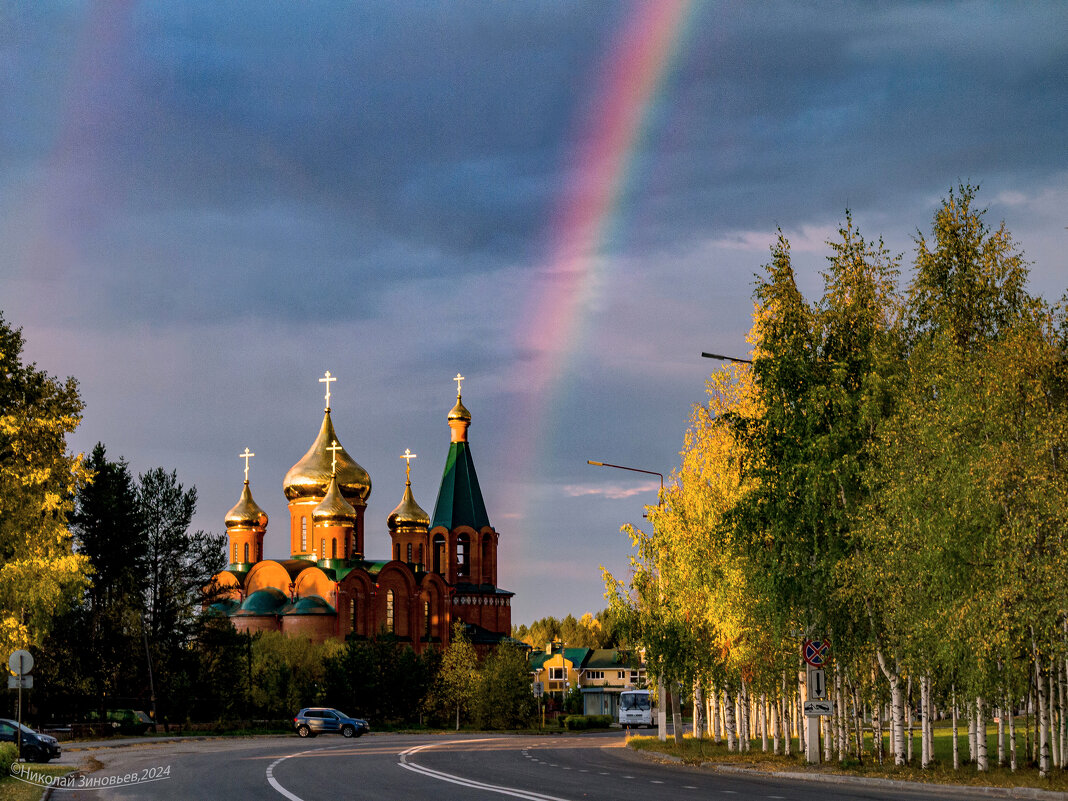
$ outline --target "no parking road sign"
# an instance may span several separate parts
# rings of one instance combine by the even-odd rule
[[[822,667],[826,662],[830,653],[830,640],[805,640],[803,647],[803,658],[806,663],[814,667]]]

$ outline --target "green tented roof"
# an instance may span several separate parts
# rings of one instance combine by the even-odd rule
[[[433,516],[432,528],[442,526],[450,530],[462,525],[469,526],[477,530],[490,525],[469,447],[468,442],[451,442],[442,480]]]

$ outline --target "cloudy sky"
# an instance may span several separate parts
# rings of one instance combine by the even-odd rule
[[[753,280],[779,227],[790,237],[803,292],[816,297],[828,239],[850,208],[867,238],[881,237],[910,265],[914,237],[952,185],[977,182],[992,225],[1004,220],[1032,264],[1032,291],[1054,300],[1068,288],[1068,5],[1061,3],[799,3],[403,2],[34,2],[0,5],[0,311],[27,337],[27,356],[51,374],[78,378],[87,410],[71,446],[87,451],[99,440],[139,472],[162,465],[199,490],[198,528],[217,531],[240,494],[245,446],[257,453],[249,470],[254,497],[270,516],[266,556],[289,555],[282,477],[312,443],[322,416],[322,373],[332,371],[334,419],[341,443],[372,475],[366,538],[369,557],[389,555],[385,518],[402,497],[405,447],[418,454],[411,475],[417,501],[432,512],[449,439],[446,419],[461,371],[474,455],[491,520],[501,534],[500,585],[516,592],[513,621],[602,609],[601,564],[625,575],[629,544],[618,529],[655,501],[656,477],[587,466],[588,458],[667,473],[676,465],[690,405],[702,401],[710,351],[745,356]]]

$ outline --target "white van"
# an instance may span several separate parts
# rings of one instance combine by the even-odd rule
[[[622,727],[653,727],[653,716],[651,698],[648,690],[626,690],[621,693],[619,699],[619,722]]]

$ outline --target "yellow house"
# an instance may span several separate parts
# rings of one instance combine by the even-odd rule
[[[544,651],[533,651],[530,657],[530,666],[534,682],[541,682],[545,693],[555,695],[564,695],[569,688],[579,686],[580,674],[584,660],[591,650],[587,648],[564,648],[560,643],[550,643]]]

